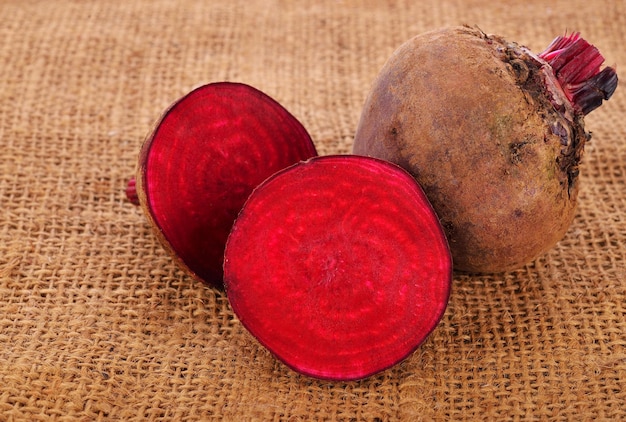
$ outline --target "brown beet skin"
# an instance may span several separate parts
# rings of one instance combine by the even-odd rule
[[[575,111],[559,90],[545,91],[545,74],[536,65],[537,58],[526,50],[472,28],[461,27],[435,31],[415,37],[401,46],[384,65],[366,101],[355,138],[353,153],[378,157],[401,165],[419,181],[440,218],[450,243],[455,269],[476,272],[500,272],[520,267],[554,246],[565,234],[573,219],[578,189],[577,166],[586,136],[582,124],[582,114]],[[555,111],[554,103],[560,104],[561,112]]]

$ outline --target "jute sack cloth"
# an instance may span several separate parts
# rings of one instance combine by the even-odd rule
[[[626,89],[620,86],[611,101],[585,119],[592,136],[581,167],[582,186],[576,220],[564,239],[551,251],[517,271],[489,276],[455,274],[451,302],[441,323],[425,344],[400,365],[368,379],[347,383],[319,381],[296,374],[272,357],[240,326],[223,293],[187,276],[158,243],[140,210],[125,201],[124,186],[133,172],[140,143],[162,111],[172,102],[198,85],[221,80],[242,81],[263,90],[290,110],[308,128],[320,154],[349,153],[364,99],[373,79],[391,52],[409,37],[442,26],[469,24],[540,51],[556,36],[577,29],[600,49],[619,73],[626,65],[626,3],[595,0],[512,1],[450,0],[396,1],[162,0],[4,0],[0,10],[0,421],[189,420],[276,421],[335,420],[362,421],[432,420],[626,420],[626,188]]]

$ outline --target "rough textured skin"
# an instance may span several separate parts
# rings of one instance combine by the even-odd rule
[[[584,130],[580,113],[576,113],[552,82],[548,65],[524,48],[472,28],[458,27],[423,34],[408,41],[397,50],[383,67],[366,101],[354,142],[353,153],[373,156],[395,162],[409,171],[421,184],[444,226],[451,248],[455,269],[474,272],[497,272],[515,269],[530,261],[550,248],[564,236],[574,216],[577,194],[577,167],[587,135]]]

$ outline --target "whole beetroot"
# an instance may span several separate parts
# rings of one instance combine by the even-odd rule
[[[440,218],[449,241],[455,269],[476,272],[500,272],[520,267],[551,248],[564,236],[574,217],[579,186],[578,169],[584,145],[591,137],[584,127],[583,117],[611,96],[618,83],[614,68],[599,69],[605,58],[577,33],[557,38],[543,53],[536,55],[522,46],[470,27],[456,27],[438,30],[415,37],[401,46],[384,65],[366,101],[355,137],[353,150],[355,154],[369,155],[396,163],[405,168],[419,181]]]

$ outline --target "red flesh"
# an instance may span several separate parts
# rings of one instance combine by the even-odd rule
[[[193,91],[172,105],[163,116],[151,137],[143,145],[137,187],[145,196],[139,195],[139,199],[144,201],[150,217],[162,235],[164,242],[197,277],[214,286],[221,287],[224,246],[233,222],[248,196],[257,185],[275,172],[300,161],[317,155],[312,140],[300,122],[273,99],[256,89],[244,84],[223,82],[206,85]],[[132,201],[132,180],[128,190]]]
[[[226,247],[224,269],[224,283],[232,308],[245,327],[280,360],[300,373],[323,379],[350,380],[363,378],[388,368],[404,359],[420,345],[435,327],[444,313],[450,293],[452,264],[448,245],[438,219],[420,187],[409,174],[396,165],[377,159],[359,156],[326,156],[311,159],[280,172],[266,181],[253,192],[234,225]]]

